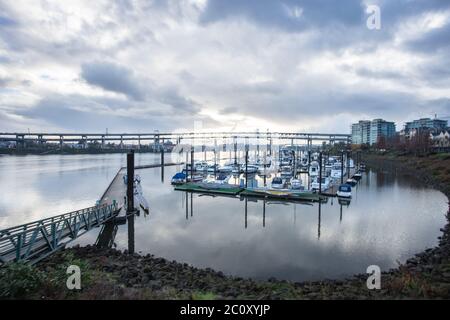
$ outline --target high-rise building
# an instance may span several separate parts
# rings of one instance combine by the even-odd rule
[[[395,123],[386,121],[382,119],[375,119],[371,121],[367,120],[362,120],[357,123],[352,124],[352,144],[373,144],[377,143],[379,138],[383,136],[383,137],[388,138],[395,136],[396,132]]]
[[[380,137],[389,138],[394,137],[396,133],[396,127],[394,122],[389,122],[382,119],[375,119],[371,121],[370,134],[370,143],[371,145],[377,143]]]
[[[352,142],[355,144],[366,144],[370,143],[370,126],[371,122],[367,120],[361,120],[357,123],[352,125]]]
[[[435,118],[434,119],[426,118],[421,118],[421,119],[410,121],[412,122],[406,122],[404,132],[407,136],[408,135],[412,132],[410,131],[415,131],[423,129],[428,130],[432,132],[438,132],[446,130],[446,129],[448,125],[448,121]]]

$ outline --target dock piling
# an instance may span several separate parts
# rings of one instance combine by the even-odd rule
[[[134,252],[135,247],[134,242],[134,210],[135,212],[134,203],[134,152],[132,149],[127,155],[127,213],[128,235],[128,252],[132,255]]]

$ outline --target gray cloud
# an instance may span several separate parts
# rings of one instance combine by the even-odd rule
[[[95,62],[93,63],[83,64],[81,75],[88,83],[102,88],[106,90],[124,94],[136,100],[142,100],[144,96],[144,92],[139,87],[139,82],[128,68],[107,62]]]
[[[117,132],[124,131],[151,131],[155,128],[162,130],[172,130],[174,125],[179,126],[187,123],[191,125],[194,123],[194,117],[203,120],[205,124],[212,125],[217,125],[214,121],[207,117],[198,117],[186,115],[183,117],[173,117],[173,113],[162,110],[152,111],[139,104],[131,104],[128,102],[116,99],[97,97],[93,97],[87,98],[83,96],[75,95],[68,96],[54,95],[41,100],[32,107],[25,110],[19,110],[14,114],[54,128],[62,128],[72,131],[82,130],[83,132],[92,131],[96,132],[104,128],[111,128],[111,131]]]
[[[426,13],[443,13],[450,8],[450,1],[428,0],[370,1],[381,6],[382,29],[374,32],[366,28],[365,1],[298,0],[270,1],[209,0],[206,5],[175,1],[139,1],[118,0],[104,4],[97,1],[68,12],[60,2],[48,2],[45,8],[38,2],[28,3],[26,12],[19,4],[0,3],[0,87],[11,87],[1,91],[0,108],[4,124],[22,126],[37,123],[57,128],[96,130],[105,126],[131,130],[145,128],[171,130],[192,125],[194,120],[202,119],[212,127],[225,126],[235,119],[244,118],[293,129],[312,128],[322,131],[347,130],[356,117],[383,117],[403,122],[409,117],[430,116],[434,113],[449,113],[450,68],[449,23],[409,40],[397,41],[404,22],[415,19]],[[220,116],[213,120],[204,114]]]

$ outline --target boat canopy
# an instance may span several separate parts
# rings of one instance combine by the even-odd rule
[[[351,185],[347,184],[343,184],[339,186],[339,191],[344,192],[351,192]]]
[[[272,181],[272,184],[282,184],[282,179],[278,177],[274,177]]]
[[[186,174],[185,174],[181,172],[177,173],[173,176],[173,179],[184,179],[186,178]]]
[[[217,180],[221,181],[222,180],[226,180],[228,177],[228,175],[224,174],[219,174],[216,179]]]

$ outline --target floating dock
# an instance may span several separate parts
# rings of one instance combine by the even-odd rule
[[[173,189],[179,191],[196,192],[200,193],[219,194],[232,195],[236,195],[242,192],[245,189],[238,186],[234,187],[213,187],[209,188],[205,184],[189,183],[185,183],[187,184],[178,185]]]
[[[248,197],[254,197],[258,198],[271,199],[301,201],[308,201],[317,202],[325,198],[317,193],[307,191],[281,190],[283,189],[277,190],[266,190],[246,189],[240,193],[241,196]]]

